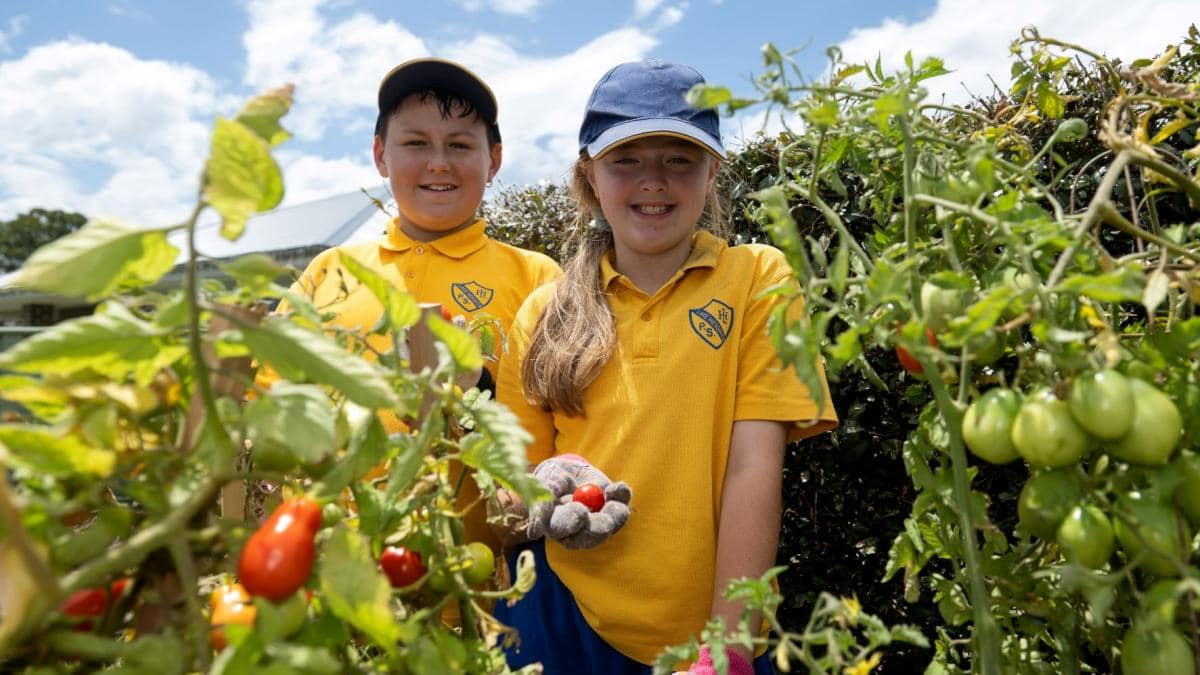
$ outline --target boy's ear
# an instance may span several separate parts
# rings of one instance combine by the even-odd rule
[[[719,170],[721,163],[721,161],[714,158],[710,158],[710,165],[709,172],[708,181],[711,185],[714,182]]]
[[[373,158],[378,172],[381,177],[385,178],[389,177],[387,167],[383,160],[384,142],[381,136],[375,134],[373,144]]]
[[[488,173],[488,182],[491,182],[494,177],[499,170],[502,163],[502,143],[496,143],[491,145],[489,154],[490,156],[490,165]]]

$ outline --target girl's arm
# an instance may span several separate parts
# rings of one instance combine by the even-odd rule
[[[715,576],[712,604],[712,617],[723,617],[729,630],[735,628],[742,617],[743,605],[725,599],[724,591],[730,580],[745,577],[759,577],[774,564],[777,551],[781,517],[781,480],[786,438],[785,423],[767,420],[741,420],[733,424],[729,458],[724,479],[717,545]],[[750,625],[754,633],[761,624],[760,612],[750,615]],[[736,648],[737,652],[748,659],[754,658],[746,649]]]

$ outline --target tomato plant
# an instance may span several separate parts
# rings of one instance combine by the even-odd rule
[[[603,489],[594,484],[579,485],[572,494],[572,500],[580,503],[587,507],[591,512],[599,512],[606,501]]]
[[[393,587],[399,588],[411,585],[425,575],[427,570],[422,560],[420,553],[403,547],[389,547],[385,548],[380,558],[380,564]]]

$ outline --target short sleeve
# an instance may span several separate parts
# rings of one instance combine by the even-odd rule
[[[822,363],[818,365],[823,393],[824,406],[820,408],[808,388],[802,383],[793,369],[783,365],[768,335],[768,321],[773,308],[784,299],[774,294],[764,296],[763,292],[782,283],[798,288],[781,253],[774,249],[763,247],[755,273],[764,282],[754,284],[744,315],[739,356],[736,398],[734,420],[764,419],[789,423],[788,440],[794,441],[830,430],[837,426],[837,415],[832,405]],[[788,309],[789,320],[798,319],[804,312],[802,299],[796,299]]]

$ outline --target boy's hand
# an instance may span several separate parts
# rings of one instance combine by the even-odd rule
[[[601,544],[623,527],[629,517],[629,504],[632,494],[631,489],[623,482],[613,483],[605,474],[578,455],[568,454],[547,459],[538,465],[533,473],[553,495],[553,500],[534,504],[530,510],[526,534],[530,540],[543,536],[556,540],[569,549],[592,548]],[[594,513],[582,503],[572,500],[572,494],[578,487],[589,484],[596,485],[604,491],[605,503]]]

